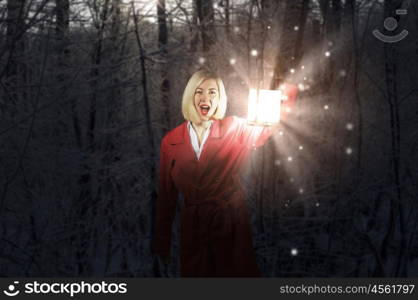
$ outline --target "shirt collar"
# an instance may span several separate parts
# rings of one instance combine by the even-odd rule
[[[174,133],[170,139],[170,144],[174,145],[177,144],[181,144],[185,142],[189,135],[188,131],[189,131],[190,122],[186,120],[178,129],[180,130],[177,130],[175,135]],[[222,120],[213,120],[211,124],[211,130],[209,135],[208,138],[220,138],[222,137],[224,132],[223,131]]]

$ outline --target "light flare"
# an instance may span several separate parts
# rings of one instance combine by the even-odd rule
[[[247,118],[249,122],[261,124],[272,124],[280,122],[281,101],[282,97],[282,92],[279,90],[264,90],[250,89],[248,100],[248,113]]]
[[[291,255],[293,256],[297,256],[298,254],[298,249],[294,248],[292,248],[290,252]]]

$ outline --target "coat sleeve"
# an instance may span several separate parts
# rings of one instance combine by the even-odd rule
[[[172,226],[175,214],[177,198],[178,198],[178,192],[175,187],[171,175],[171,170],[174,165],[175,161],[169,153],[169,145],[166,138],[161,141],[160,156],[159,185],[158,196],[156,202],[155,230],[153,243],[152,244],[152,249],[154,253],[164,257],[170,256]]]
[[[272,135],[275,127],[267,126],[251,125],[247,123],[245,119],[239,119],[240,133],[240,141],[247,147],[251,148],[255,148],[263,146],[266,142]]]

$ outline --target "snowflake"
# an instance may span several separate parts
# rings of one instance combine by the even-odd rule
[[[354,125],[351,123],[347,123],[346,125],[346,129],[351,131],[352,129],[353,131]]]

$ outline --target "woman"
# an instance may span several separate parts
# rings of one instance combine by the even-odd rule
[[[181,208],[181,232],[180,237],[181,275],[188,277],[203,276],[207,277],[222,276],[245,276],[256,277],[261,275],[257,265],[254,251],[252,246],[250,220],[247,209],[244,192],[240,182],[240,175],[251,150],[264,144],[270,135],[271,129],[267,127],[248,125],[245,120],[234,117],[224,118],[227,104],[227,99],[223,82],[219,77],[209,71],[197,71],[190,79],[184,91],[182,102],[182,110],[185,122],[168,133],[161,142],[159,189],[156,210],[155,238],[153,242],[153,250],[165,261],[169,260],[171,233],[178,193],[184,194],[184,202]]]

